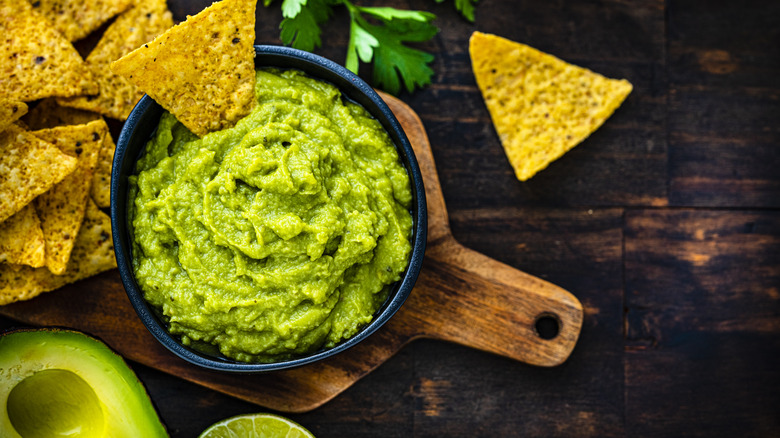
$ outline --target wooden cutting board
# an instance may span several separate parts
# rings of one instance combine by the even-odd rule
[[[0,307],[0,313],[26,324],[75,328],[99,337],[126,358],[210,388],[278,411],[305,412],[324,404],[373,370],[414,339],[423,337],[447,340],[538,366],[556,366],[569,356],[579,336],[583,315],[582,306],[574,296],[559,287],[515,269],[462,246],[451,236],[447,213],[428,139],[421,121],[414,111],[398,99],[382,94],[408,135],[415,150],[424,179],[428,206],[428,245],[422,270],[410,297],[394,317],[377,332],[353,348],[326,360],[299,368],[265,374],[241,375],[204,370],[189,364],[162,347],[143,326],[130,304],[116,270],[89,279],[28,301]],[[537,320],[543,317],[558,324],[558,335],[551,339],[543,339],[535,328]]]

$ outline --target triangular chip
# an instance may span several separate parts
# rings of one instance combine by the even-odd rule
[[[0,224],[0,262],[27,265],[34,267],[40,267],[44,265],[45,245],[40,221],[32,204],[28,204],[21,210]]]
[[[24,118],[32,129],[37,130],[53,128],[60,126],[85,124],[95,120],[103,120],[99,114],[89,111],[61,106],[53,99],[44,99],[27,114]],[[111,134],[107,131],[102,144],[94,171],[90,195],[99,207],[106,208],[110,206],[110,180],[114,155],[116,146]]]
[[[110,205],[110,187],[112,167],[116,146],[110,132],[107,131],[101,146],[97,163],[95,167],[91,188],[90,196],[97,205],[102,208],[108,208]]]
[[[62,97],[97,93],[97,86],[84,62],[74,47],[40,14],[34,11],[26,0],[0,0],[0,25],[5,43],[0,45],[0,96],[23,101],[30,101],[51,96],[58,96]]]
[[[106,123],[102,119],[83,125],[77,125],[54,128],[33,132],[37,137],[55,144],[63,153],[78,158],[78,165],[75,171],[49,190],[35,199],[35,206],[41,221],[46,247],[45,265],[53,273],[58,275],[64,272],[71,254],[76,235],[83,219],[95,167],[100,149],[107,132]]]
[[[0,133],[0,223],[19,211],[37,196],[49,189],[75,170],[77,163],[76,159],[62,153],[57,147],[34,136],[16,125],[11,125],[4,132]]]
[[[8,99],[0,98],[0,132],[4,131],[7,127],[16,121],[22,116],[27,113],[28,108],[26,104],[22,102]]]
[[[33,8],[44,16],[53,24],[55,29],[62,33],[70,41],[76,41],[86,36],[112,17],[120,13],[132,5],[133,0],[35,0],[31,1]]]
[[[53,128],[59,126],[85,124],[91,121],[101,118],[99,114],[92,112],[68,107],[60,106],[54,98],[42,99],[34,108],[33,107],[23,119],[32,130],[37,130]]]
[[[143,2],[120,15],[108,28],[97,45],[87,58],[86,61],[99,87],[98,95],[59,99],[62,105],[93,111],[116,119],[125,120],[143,94],[135,85],[123,76],[112,73],[109,64],[155,38],[173,25],[172,17],[164,1]]]
[[[616,110],[631,91],[633,86],[627,81],[610,79],[586,69],[569,64],[557,58],[528,46],[493,35],[475,32],[470,39],[470,52],[474,74],[502,144],[519,181],[527,180],[589,136]]]
[[[253,41],[255,37],[255,0],[224,0],[212,5],[186,21],[170,29],[151,42],[140,47],[112,64],[111,70],[126,77],[171,113],[190,130],[199,136],[233,126],[238,120],[250,112],[254,104],[254,92],[255,74]]]
[[[0,264],[0,305],[32,298],[38,295],[116,267],[116,261],[113,249],[112,240],[110,218],[96,207],[92,202],[88,201],[84,220],[78,233],[68,266],[63,275],[54,275],[46,268],[32,268],[28,266],[11,265],[4,263]]]

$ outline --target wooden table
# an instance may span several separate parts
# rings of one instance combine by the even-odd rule
[[[430,0],[358,2],[428,10],[437,14],[441,33],[424,48],[436,54],[434,84],[402,99],[417,111],[428,130],[455,238],[468,247],[569,290],[581,300],[586,312],[580,341],[569,360],[555,369],[537,368],[467,348],[436,341],[416,341],[337,398],[309,414],[285,414],[311,429],[318,437],[635,436],[780,436],[780,125],[780,3],[755,0],[625,1],[481,0],[475,25],[460,19],[449,0],[439,5]],[[468,36],[477,29],[525,43],[610,77],[630,79],[635,90],[611,119],[589,139],[528,182],[517,182],[502,150],[472,76],[467,47]],[[192,437],[213,422],[232,415],[266,410],[133,363],[173,437]],[[339,10],[318,53],[342,63],[347,39],[345,10]],[[258,10],[258,43],[278,43],[279,0],[269,9]],[[211,1],[168,1],[178,21]],[[0,318],[0,328],[13,326],[15,322]]]

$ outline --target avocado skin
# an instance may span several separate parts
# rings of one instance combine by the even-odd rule
[[[21,438],[12,425],[8,415],[7,401],[10,393],[18,383],[39,371],[56,369],[69,371],[79,376],[92,387],[101,403],[105,420],[104,436],[113,438],[132,437],[168,437],[168,433],[159,418],[144,387],[123,359],[102,342],[83,333],[65,329],[17,329],[0,334],[0,437]]]

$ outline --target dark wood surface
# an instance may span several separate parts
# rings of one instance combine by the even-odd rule
[[[386,361],[411,341],[422,338],[445,340],[533,365],[550,367],[563,363],[571,354],[579,337],[583,320],[583,306],[572,294],[553,284],[515,269],[459,244],[452,235],[431,149],[422,122],[412,109],[397,98],[380,93],[398,119],[414,150],[424,182],[427,205],[427,245],[423,264],[412,293],[399,311],[373,335],[347,351],[312,364],[278,372],[251,375],[213,372],[188,363],[172,354],[156,341],[137,316],[130,304],[117,270],[87,279],[36,298],[0,307],[0,315],[29,325],[68,327],[86,332],[102,340],[127,359],[258,405],[286,412],[308,412],[331,400]],[[548,329],[543,328],[545,318]]]
[[[539,368],[448,342],[417,340],[332,401],[306,414],[287,414],[321,437],[628,436],[780,436],[780,34],[780,2],[765,1],[537,1],[481,0],[475,25],[462,20],[452,9],[452,0],[377,0],[366,3],[435,11],[442,32],[425,47],[436,54],[434,85],[414,94],[401,96],[421,117],[430,138],[454,237],[467,247],[565,288],[579,298],[586,312],[581,337],[569,360],[556,368]],[[517,181],[509,167],[471,74],[466,41],[476,29],[517,40],[612,77],[628,78],[635,90],[609,121],[585,142],[525,184]],[[173,437],[192,437],[213,422],[232,415],[266,410],[131,362],[143,381]],[[342,63],[346,41],[344,11],[338,12],[318,53]],[[279,1],[258,13],[258,43],[278,43]],[[210,1],[169,1],[178,20]],[[16,323],[4,318],[0,326],[9,327]]]

